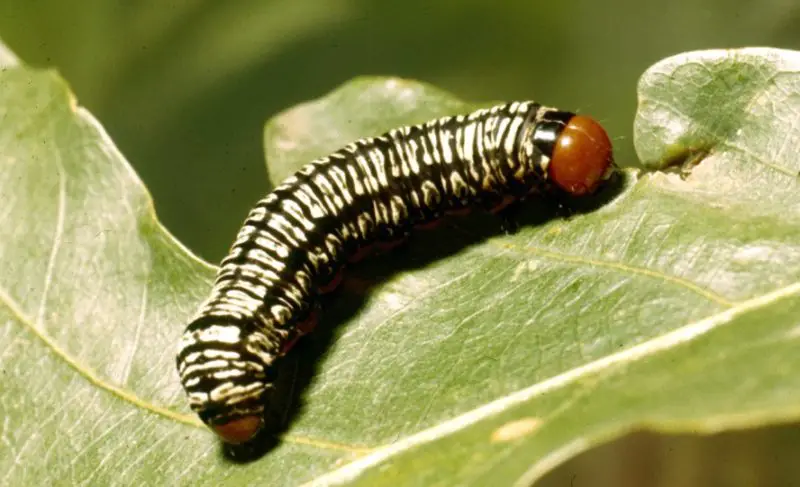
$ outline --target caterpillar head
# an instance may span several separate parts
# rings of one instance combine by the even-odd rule
[[[546,170],[548,179],[569,195],[580,196],[593,193],[602,183],[610,178],[615,168],[611,141],[602,126],[591,118],[566,112],[554,111],[546,114],[544,120],[538,124],[533,135],[534,143],[549,159]]]

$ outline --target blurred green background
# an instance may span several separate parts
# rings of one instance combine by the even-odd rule
[[[568,2],[449,0],[229,0],[224,2],[204,0],[0,0],[0,36],[27,64],[56,67],[72,86],[80,102],[99,118],[151,191],[160,219],[178,238],[203,257],[215,263],[227,249],[249,207],[269,189],[262,150],[262,128],[267,118],[297,103],[321,95],[356,75],[395,75],[428,81],[473,102],[533,98],[548,104],[588,112],[603,122],[615,140],[619,163],[636,165],[630,134],[636,105],[636,85],[639,75],[658,59],[687,50],[760,45],[800,48],[800,4],[789,0],[680,0],[665,2],[575,0]]]

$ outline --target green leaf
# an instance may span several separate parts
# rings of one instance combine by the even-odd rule
[[[575,453],[640,426],[669,431],[714,431],[797,418],[799,383],[795,345],[800,271],[796,217],[778,204],[793,201],[791,176],[742,157],[792,138],[791,123],[775,124],[754,149],[701,159],[685,180],[674,174],[626,172],[625,183],[594,211],[528,225],[511,238],[485,228],[496,226],[489,219],[460,220],[415,239],[409,251],[374,259],[354,268],[337,299],[328,300],[321,330],[295,352],[302,404],[283,443],[265,457],[243,465],[225,460],[216,441],[188,410],[174,370],[174,350],[187,318],[208,292],[214,271],[179,245],[157,222],[148,193],[96,121],[75,103],[63,81],[53,73],[12,66],[0,72],[0,187],[6,204],[0,214],[0,374],[0,425],[2,483],[13,485],[75,484],[292,485],[308,482],[362,485],[443,484],[497,485],[532,480]],[[473,107],[431,87],[398,79],[359,79],[308,105],[287,112],[267,125],[266,150],[274,178],[359,136]],[[773,203],[760,206],[726,196],[733,184]],[[800,162],[787,156],[780,163],[797,172]],[[715,64],[701,53],[686,64]],[[675,70],[661,78],[680,88]],[[651,138],[650,149],[666,142]]]
[[[175,371],[174,353],[187,318],[208,292],[215,270],[194,257],[169,235],[157,221],[149,195],[97,122],[74,102],[63,81],[53,73],[13,67],[0,71],[0,175],[0,193],[5,203],[0,214],[0,372],[2,376],[0,438],[0,485],[156,485],[240,484],[268,473],[279,483],[310,476],[310,469],[330,469],[351,451],[334,446],[304,446],[304,438],[289,442],[274,455],[248,467],[235,467],[220,454],[216,441],[189,411]]]
[[[783,162],[789,171],[776,171],[769,165],[749,165],[747,171],[732,166],[742,163],[741,152],[735,160],[698,159],[685,180],[676,174],[627,172],[626,184],[616,199],[593,213],[526,228],[514,237],[498,236],[424,268],[383,281],[376,296],[370,297],[364,317],[348,324],[322,365],[320,383],[374,378],[392,394],[370,395],[400,426],[389,444],[316,481],[365,485],[395,485],[400,478],[425,484],[440,482],[477,485],[527,483],[570,456],[641,426],[662,431],[711,432],[797,418],[797,380],[790,372],[795,367],[795,313],[800,305],[796,240],[800,233],[781,205],[755,207],[730,195],[734,175],[740,192],[751,191],[751,198],[796,203],[793,173],[800,169],[798,159]],[[363,80],[347,85],[312,104],[293,109],[267,124],[266,153],[270,170],[280,176],[358,136],[377,133],[388,127],[365,121],[380,108],[392,114],[394,106],[371,101],[381,84],[408,94],[422,87],[400,80]],[[681,77],[656,65],[643,78],[637,128],[653,115],[646,102],[652,92],[682,100],[696,96]],[[752,125],[775,129],[752,147],[759,149],[793,137],[786,118],[774,122],[766,112]],[[332,410],[362,410],[351,399],[365,394],[359,386],[336,384],[347,389],[322,400]],[[725,66],[720,57],[747,57],[745,53],[694,53],[683,58],[686,65]],[[703,112],[691,114],[691,119],[716,118],[714,111],[733,95],[717,86]],[[748,60],[757,68],[771,61],[791,65],[789,52],[759,51]],[[657,151],[671,141],[636,134],[640,153]],[[387,290],[405,297],[407,306],[392,314],[390,300],[380,303]],[[430,116],[428,100],[408,114],[407,123]],[[345,105],[370,106],[369,115]],[[720,151],[716,144],[704,146],[704,153]],[[798,109],[784,104],[777,116]],[[337,376],[328,379],[325,367],[333,367]],[[389,317],[370,318],[384,308]],[[662,83],[646,83],[660,73]],[[386,349],[380,352],[364,351],[367,346]],[[452,99],[448,96],[439,103],[449,107]],[[367,128],[353,130],[363,119]],[[710,164],[720,165],[707,176]],[[427,239],[420,247],[437,245]],[[659,122],[675,123],[663,115]],[[372,431],[369,423],[358,431]],[[782,75],[792,79],[791,68]]]

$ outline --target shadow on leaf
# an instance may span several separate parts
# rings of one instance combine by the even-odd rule
[[[222,454],[232,462],[247,463],[258,459],[283,443],[291,440],[284,437],[292,423],[303,411],[305,406],[304,396],[318,372],[318,366],[336,339],[337,330],[356,316],[368,299],[391,276],[424,268],[434,262],[451,257],[468,248],[500,234],[497,216],[480,211],[467,218],[445,217],[437,229],[413,232],[406,243],[387,254],[380,254],[368,259],[368,264],[359,263],[348,267],[344,283],[334,292],[320,297],[322,316],[314,332],[300,340],[291,352],[276,362],[277,374],[275,387],[267,399],[266,424],[282,424],[280,431],[263,431],[247,443],[240,445],[221,444]],[[558,218],[570,218],[595,211],[615,199],[626,188],[629,177],[624,171],[618,171],[600,192],[580,199],[533,198],[523,203],[513,214],[520,228],[536,227]],[[353,445],[353,450],[369,448],[363,445]]]

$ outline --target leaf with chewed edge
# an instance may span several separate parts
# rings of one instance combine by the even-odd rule
[[[691,161],[682,174],[629,172],[627,186],[614,202],[592,214],[523,231],[527,236],[501,237],[485,245],[506,249],[505,259],[519,258],[539,278],[526,288],[533,294],[524,301],[533,316],[544,314],[535,293],[551,293],[560,286],[548,281],[548,266],[577,266],[560,290],[575,293],[564,307],[545,304],[550,320],[529,320],[528,335],[539,340],[538,347],[503,345],[505,355],[531,349],[531,358],[554,349],[555,358],[585,355],[551,374],[528,368],[529,385],[406,436],[311,483],[315,484],[394,485],[405,481],[423,484],[442,482],[462,485],[527,484],[576,453],[642,426],[662,431],[716,432],[722,429],[752,427],[797,418],[796,350],[798,293],[797,224],[778,206],[752,208],[730,196],[731,173],[740,170],[739,189],[757,198],[796,204],[795,177],[800,161],[787,151],[779,161],[768,151],[745,173],[738,167],[715,168],[722,180],[699,181],[708,165],[744,164],[745,146],[734,161],[712,159],[731,141],[721,138],[701,146],[688,138],[682,159]],[[681,75],[693,64],[730,71],[731,58],[752,64],[749,70],[777,65],[777,78],[791,86],[796,53],[746,50],[692,53],[657,64],[642,77],[640,93],[642,105],[637,117],[637,149],[647,163],[655,152],[666,167],[675,159],[673,140],[648,137],[662,125],[717,117],[713,111],[732,96],[717,83],[701,95],[690,91]],[[308,107],[293,109],[267,126],[267,148],[292,139],[286,133],[314,134],[326,124],[336,125],[336,105],[343,99],[355,99],[369,88],[351,84],[312,105],[323,123],[307,114]],[[796,90],[780,85],[774,94],[782,110],[747,122],[754,127],[770,127],[772,140],[790,144],[796,134],[786,116],[798,107],[785,104]],[[330,143],[317,153],[307,144],[283,147],[281,158],[298,164],[337,148]],[[649,101],[649,97],[706,99],[705,112],[681,113],[681,106]],[[492,311],[496,317],[493,340],[503,341],[504,318],[515,313],[505,302],[495,302]],[[539,327],[571,336],[556,347]],[[466,376],[489,360],[485,358],[460,367]],[[386,84],[412,91],[417,85],[392,79]],[[761,104],[769,104],[770,77],[765,77]],[[769,140],[760,139],[750,140],[759,150],[769,146]],[[467,300],[466,306],[475,327],[475,309]],[[557,368],[539,357],[538,368]],[[483,347],[490,350],[495,342],[487,340]],[[771,156],[773,164],[757,164]],[[743,93],[760,89],[739,87]],[[738,129],[726,133],[743,136]]]

